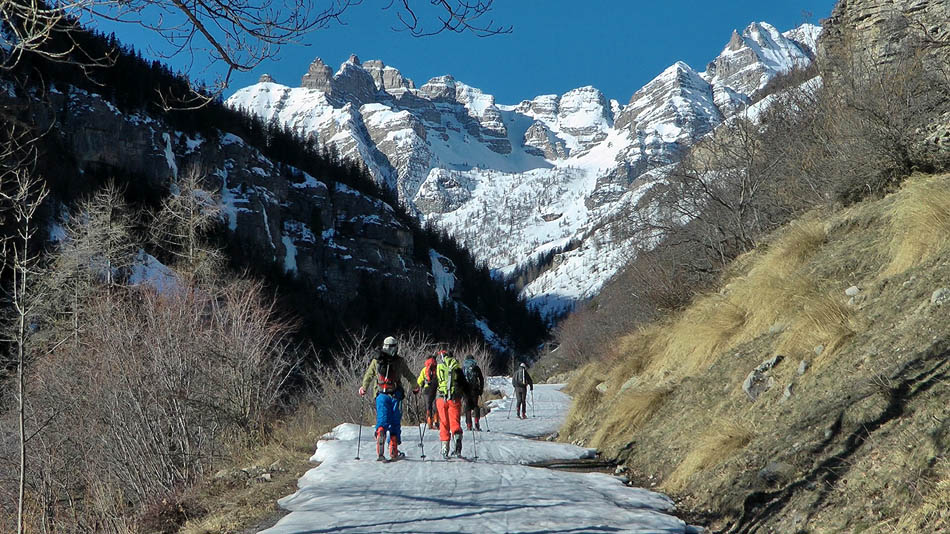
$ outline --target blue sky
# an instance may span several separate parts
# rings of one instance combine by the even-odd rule
[[[266,62],[250,73],[234,73],[225,97],[240,88],[255,83],[261,74],[267,72],[279,83],[296,87],[313,58],[320,57],[335,70],[353,52],[362,60],[381,59],[420,85],[432,77],[447,74],[494,95],[499,104],[513,104],[540,94],[561,93],[580,86],[592,85],[624,104],[636,90],[675,61],[682,60],[700,71],[724,47],[733,29],[741,30],[752,21],[766,21],[785,32],[807,20],[816,23],[830,14],[834,0],[805,0],[770,2],[759,0],[742,0],[715,2],[679,0],[650,1],[632,0],[495,0],[491,17],[499,23],[513,27],[512,33],[485,38],[449,33],[420,38],[390,29],[397,22],[392,12],[381,10],[388,0],[369,0],[352,8],[341,18],[345,25],[335,24],[307,35],[302,44],[284,47],[277,60]],[[175,70],[188,70],[193,80],[214,79],[216,71],[184,55],[167,60]],[[114,28],[119,39],[149,54],[148,49],[156,45],[156,40],[147,41],[141,28],[129,26]]]

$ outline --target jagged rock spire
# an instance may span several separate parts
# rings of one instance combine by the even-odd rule
[[[332,75],[332,69],[323,62],[321,58],[317,57],[310,65],[307,72],[302,78],[301,83],[301,87],[325,91],[329,91],[331,87]]]

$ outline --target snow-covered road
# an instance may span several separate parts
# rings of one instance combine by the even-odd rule
[[[670,515],[674,503],[662,494],[627,487],[610,475],[595,473],[576,473],[529,467],[524,464],[547,460],[562,460],[592,457],[594,450],[552,442],[528,439],[557,431],[571,402],[559,385],[537,385],[534,394],[535,405],[528,408],[529,420],[507,419],[508,398],[494,402],[494,409],[486,418],[491,432],[466,432],[462,454],[471,460],[442,460],[438,451],[438,431],[426,431],[421,448],[418,427],[404,426],[402,447],[408,459],[392,463],[376,463],[371,427],[362,427],[361,460],[356,461],[358,425],[342,424],[319,442],[312,460],[322,462],[299,479],[297,492],[278,501],[290,513],[264,534],[369,533],[397,532],[402,533],[559,533],[604,532],[678,533],[691,531],[682,521]]]

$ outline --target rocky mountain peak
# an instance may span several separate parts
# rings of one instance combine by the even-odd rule
[[[334,76],[332,81],[333,95],[346,102],[352,102],[358,106],[376,101],[377,86],[373,76],[362,67],[358,58],[354,53],[347,61],[343,63],[338,71]]]
[[[560,129],[577,138],[581,149],[585,149],[602,140],[606,137],[606,131],[612,124],[611,105],[602,92],[592,86],[585,86],[569,91],[559,98],[557,119]]]
[[[753,95],[763,87],[770,79],[776,75],[810,63],[810,52],[805,45],[800,45],[780,32],[773,26],[764,22],[753,22],[740,34],[734,31],[730,41],[718,56],[708,64],[706,70],[701,76],[714,86],[724,86],[743,95]],[[802,31],[803,38],[809,35],[809,31]]]
[[[301,83],[301,87],[328,92],[331,90],[331,83],[333,76],[332,69],[323,62],[321,58],[317,57],[310,65],[307,72],[302,78]]]
[[[738,31],[734,29],[732,33],[731,37],[724,50],[725,51],[737,51],[743,47],[745,43]]]
[[[798,44],[810,57],[814,58],[817,48],[817,42],[822,30],[821,26],[807,23],[784,33],[783,35]]]
[[[367,71],[373,78],[376,84],[378,90],[389,92],[415,88],[415,86],[412,80],[403,76],[398,69],[386,65],[382,60],[368,60],[362,64],[363,69]]]
[[[258,83],[275,83],[274,80],[269,74],[265,73],[260,76],[258,80]]]
[[[615,127],[633,131],[644,128],[644,124],[653,124],[656,129],[663,125],[668,125],[664,130],[671,138],[677,138],[682,132],[687,132],[691,135],[700,135],[710,130],[721,118],[721,114],[714,102],[712,86],[685,62],[678,61],[666,69],[634,94],[615,121]]]
[[[538,96],[531,100],[524,100],[516,106],[516,110],[529,116],[548,122],[555,122],[559,111],[559,105],[560,95],[551,94]]]
[[[456,82],[453,76],[449,75],[443,75],[431,79],[418,89],[426,97],[431,100],[445,99],[446,100],[455,101],[456,97]]]

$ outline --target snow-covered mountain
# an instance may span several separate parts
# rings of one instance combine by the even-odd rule
[[[634,93],[626,106],[609,99],[591,85],[559,95],[543,95],[510,106],[496,103],[494,97],[449,76],[436,77],[418,87],[396,69],[377,61],[360,62],[354,55],[334,73],[319,58],[311,64],[299,87],[280,85],[265,74],[257,84],[239,90],[227,101],[228,105],[286,124],[303,134],[316,136],[320,143],[333,145],[342,157],[362,159],[378,181],[396,190],[400,199],[420,216],[456,236],[479,258],[501,273],[510,273],[540,255],[557,250],[551,267],[524,288],[524,295],[547,314],[556,314],[591,296],[626,262],[640,244],[625,234],[621,214],[633,208],[662,177],[664,167],[676,162],[687,146],[751,103],[772,78],[793,68],[810,64],[820,27],[808,24],[784,33],[761,21],[733,34],[723,51],[700,72],[678,61]]]

